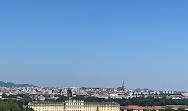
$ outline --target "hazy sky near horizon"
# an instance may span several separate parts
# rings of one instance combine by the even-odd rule
[[[125,81],[125,88],[146,88],[162,90],[181,90],[188,91],[188,13],[187,0],[183,0],[179,1],[175,0],[125,0],[26,0],[5,0],[0,2],[0,81],[9,81],[17,83],[28,83],[40,86],[67,86],[110,87],[118,87]]]

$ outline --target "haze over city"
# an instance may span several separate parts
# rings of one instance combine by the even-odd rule
[[[72,87],[119,87],[125,80],[125,88],[131,89],[140,88],[146,88],[159,90],[188,91],[187,83],[188,71],[188,37],[188,22],[187,5],[188,1],[163,0],[151,1],[147,0],[141,1],[126,1],[122,0],[116,1],[111,0],[105,1],[94,0],[96,1],[81,0],[77,1],[63,0],[50,1],[50,0],[31,1],[19,0],[10,0],[8,1],[0,1],[0,81],[7,81],[17,83],[23,83],[32,84],[37,86]]]

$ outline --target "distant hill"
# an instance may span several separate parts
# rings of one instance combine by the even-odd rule
[[[34,85],[28,84],[15,84],[11,82],[6,82],[0,81],[0,87],[36,87]]]

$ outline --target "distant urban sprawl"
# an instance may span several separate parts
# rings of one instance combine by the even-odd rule
[[[69,87],[71,88],[63,87],[0,87],[0,98],[3,99],[7,99],[2,97],[3,94],[8,95],[6,96],[13,95],[26,94],[30,96],[33,100],[37,100],[54,99],[58,99],[58,95],[68,96],[67,93],[67,89],[71,89],[72,95],[72,97],[81,96],[86,96],[99,98],[108,99],[126,99],[142,97],[145,98],[149,97],[156,98],[178,99],[188,99],[188,92],[176,91],[161,91],[146,89],[126,89],[124,86],[124,82],[121,87],[115,88],[97,88],[79,87]],[[50,96],[45,96],[48,95]]]

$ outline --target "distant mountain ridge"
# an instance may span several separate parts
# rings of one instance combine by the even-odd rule
[[[29,84],[15,84],[11,82],[6,82],[0,81],[0,87],[36,87],[36,86]]]

